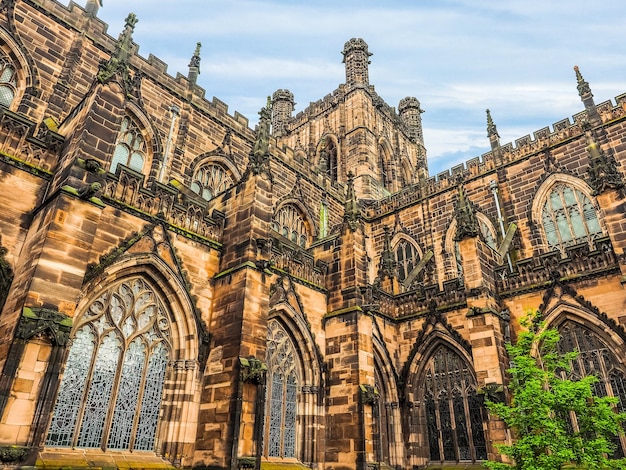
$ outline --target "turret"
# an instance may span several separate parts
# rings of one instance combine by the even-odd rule
[[[370,63],[369,58],[372,54],[368,50],[368,45],[362,38],[353,38],[345,43],[342,53],[344,57],[343,61],[346,69],[346,84],[349,87],[360,85],[369,85],[368,64]]]
[[[274,136],[277,137],[281,136],[285,134],[286,126],[290,119],[291,119],[295,104],[293,94],[288,90],[284,89],[280,89],[275,91],[272,97],[272,131]]]
[[[422,127],[421,113],[425,112],[420,108],[420,102],[414,97],[406,97],[399,101],[398,111],[402,120],[407,126],[409,130],[409,134],[412,139],[419,144],[424,145]]]

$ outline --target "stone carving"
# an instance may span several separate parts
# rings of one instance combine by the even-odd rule
[[[583,127],[587,144],[587,150],[589,154],[589,167],[588,171],[589,177],[589,184],[593,187],[595,195],[600,194],[609,189],[618,189],[623,187],[624,183],[621,175],[617,168],[614,158],[603,151],[600,145],[597,141],[591,126],[588,122],[584,122]]]
[[[241,368],[241,378],[243,382],[257,384],[257,385],[263,383],[268,369],[267,364],[260,360],[253,357],[246,358],[240,357],[239,360]]]
[[[363,404],[370,405],[376,405],[379,399],[379,395],[378,391],[374,386],[367,384],[363,385],[360,385],[360,393]]]
[[[479,232],[478,222],[473,208],[468,198],[462,185],[459,185],[458,198],[455,210],[455,216],[457,224],[456,233],[454,239],[456,241],[460,241],[466,238],[470,238],[478,236]]]
[[[26,340],[43,333],[47,333],[54,343],[61,346],[67,345],[72,325],[72,319],[68,316],[55,310],[40,308],[32,308],[24,307],[16,332],[16,337]]]

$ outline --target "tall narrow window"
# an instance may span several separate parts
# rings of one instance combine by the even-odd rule
[[[497,239],[495,234],[490,226],[486,223],[483,220],[479,219],[479,228],[482,239],[488,246],[494,250],[497,250]]]
[[[456,352],[444,345],[440,345],[431,357],[426,368],[424,385],[425,419],[431,461],[444,461],[451,462],[483,460],[487,458],[486,445],[483,427],[484,409],[482,400],[476,392],[476,382],[465,361]]]
[[[15,97],[17,85],[16,69],[9,60],[9,59],[4,56],[0,55],[0,104],[9,107]]]
[[[279,233],[284,237],[303,248],[306,247],[308,240],[308,234],[307,225],[299,210],[294,205],[286,204],[279,209],[274,215],[272,223],[273,230]]]
[[[291,458],[296,457],[297,447],[297,434],[296,430],[297,416],[297,399],[299,388],[300,376],[296,360],[296,352],[294,344],[285,330],[276,320],[271,320],[268,327],[268,337],[267,360],[268,367],[267,384],[267,403],[263,453],[266,457]]]
[[[117,141],[110,169],[111,172],[115,172],[118,164],[122,164],[140,172],[143,170],[146,154],[146,143],[142,134],[139,128],[136,124],[130,117],[126,116],[122,121],[118,135]]]
[[[626,408],[626,376],[616,357],[599,337],[590,330],[579,324],[568,320],[558,328],[561,337],[559,348],[561,352],[577,352],[578,356],[571,363],[570,379],[579,379],[586,376],[593,375],[599,379],[594,385],[594,394],[598,396],[615,396],[618,400],[617,409],[623,412]],[[623,457],[626,449],[626,441],[623,436],[614,440],[617,448],[616,457]],[[576,426],[576,416],[571,416],[572,426]]]
[[[550,249],[564,249],[568,246],[586,241],[590,242],[602,232],[594,206],[587,196],[579,190],[563,184],[556,184],[545,201],[542,211],[542,220],[547,242]]]
[[[66,364],[46,442],[47,446],[95,448],[123,450],[154,450],[158,417],[169,352],[170,323],[162,303],[148,284],[142,278],[134,278],[115,284],[93,302],[79,321]]]
[[[398,270],[398,279],[401,283],[405,280],[417,265],[420,259],[419,254],[414,245],[407,240],[401,239],[396,246],[395,251]]]
[[[191,190],[199,195],[206,200],[210,200],[218,194],[224,191],[233,185],[234,181],[230,173],[222,166],[216,163],[209,163],[199,168],[193,178],[191,186]]]
[[[338,173],[338,163],[337,148],[333,139],[329,137],[327,137],[322,146],[320,152],[320,163],[326,174],[332,181],[337,181]]]

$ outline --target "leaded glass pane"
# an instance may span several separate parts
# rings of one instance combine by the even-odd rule
[[[281,235],[302,246],[303,246],[303,240],[308,240],[308,234],[305,221],[297,208],[291,204],[287,204],[279,209],[274,215],[273,220],[281,229]]]
[[[137,152],[133,152],[130,158],[128,165],[129,167],[138,171],[140,171],[143,169],[144,159],[143,155],[141,153]]]
[[[469,439],[465,411],[464,400],[460,393],[456,393],[453,399],[453,403],[458,451],[460,460],[471,460],[471,455],[469,443]]]
[[[395,251],[398,268],[398,280],[401,282],[405,280],[419,262],[419,253],[412,243],[404,239],[399,241]]]
[[[119,337],[111,331],[103,340],[98,350],[85,406],[79,437],[77,443],[78,447],[100,447],[105,421],[108,414],[112,388],[116,373],[121,351],[121,343]]]
[[[130,445],[130,441],[134,417],[136,413],[139,393],[145,360],[145,346],[138,337],[130,345],[125,355],[121,378],[118,390],[118,394],[113,419],[113,423],[109,438],[108,447],[115,449],[128,449]]]
[[[113,157],[111,162],[110,171],[115,172],[117,165],[122,164],[138,171],[142,171],[145,162],[145,158],[147,150],[145,141],[143,137],[140,128],[126,115],[121,124],[118,134],[116,146]]]
[[[169,351],[170,324],[162,303],[148,284],[139,277],[119,282],[108,289],[97,298],[78,321],[79,326],[70,351],[46,444],[54,446],[100,447],[127,450],[154,450],[157,424]]]
[[[263,451],[269,457],[296,457],[297,451],[297,404],[299,377],[299,371],[296,365],[296,351],[292,340],[282,326],[277,321],[273,320],[269,322],[268,331],[267,357],[268,369],[268,394]]]
[[[0,104],[1,104],[8,107],[12,102],[14,98],[15,94],[13,90],[13,89],[8,86],[4,85],[0,85]]]
[[[430,456],[431,461],[440,461],[441,459],[439,444],[439,432],[436,413],[435,403],[432,397],[428,396],[426,399],[426,416],[428,437]]]
[[[473,391],[470,396],[468,401],[469,405],[470,421],[472,434],[472,438],[474,447],[476,460],[487,460],[487,452],[483,426],[483,400]]]
[[[192,180],[192,186],[195,186],[199,188],[196,192],[202,196],[205,200],[210,200],[214,195],[222,192],[234,185],[234,180],[229,171],[222,166],[216,163],[208,163],[197,170]]]
[[[80,407],[80,401],[76,399],[83,395],[95,345],[95,338],[88,326],[84,326],[78,331],[73,339],[66,365],[64,375],[59,388],[59,392],[47,438],[46,445],[66,447],[72,445],[73,437],[77,418]]]

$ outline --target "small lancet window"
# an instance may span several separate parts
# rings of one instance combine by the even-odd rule
[[[7,57],[0,55],[0,105],[9,107],[15,98],[17,87],[17,75],[15,67]]]
[[[419,254],[414,245],[405,239],[401,239],[396,246],[395,252],[398,269],[398,281],[403,282],[418,264],[420,260]]]
[[[194,175],[191,186],[191,190],[206,200],[210,200],[217,195],[233,185],[234,181],[230,173],[220,165],[215,163],[209,163],[199,168]]]
[[[272,225],[273,230],[279,233],[284,237],[303,248],[305,248],[308,241],[308,236],[307,225],[297,208],[290,204],[288,204],[280,208],[275,214],[273,218]]]
[[[594,206],[588,197],[579,190],[563,184],[557,184],[549,194],[543,206],[542,215],[543,227],[549,249],[564,249],[568,246],[587,241],[592,242],[602,231]]]
[[[118,164],[122,164],[142,173],[146,157],[146,142],[141,131],[135,122],[130,117],[126,116],[122,121],[118,135],[117,141],[110,169],[111,172],[115,172]]]

